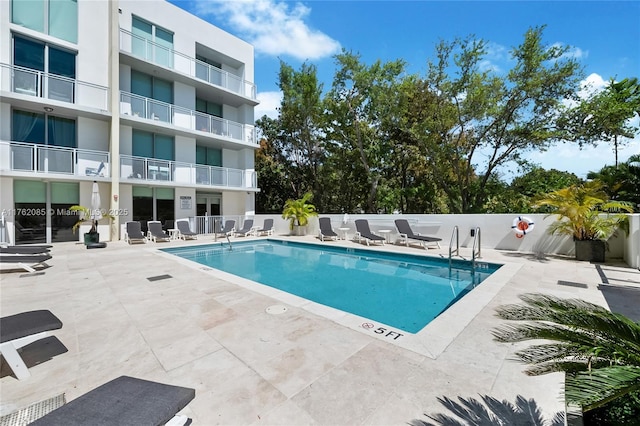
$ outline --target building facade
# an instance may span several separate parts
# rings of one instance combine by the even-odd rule
[[[79,237],[70,230],[79,217],[68,210],[71,205],[91,206],[93,182],[98,182],[102,209],[115,219],[100,221],[101,240],[121,239],[125,221],[171,220],[204,215],[253,215],[257,185],[253,154],[258,147],[254,125],[254,107],[258,104],[254,82],[254,53],[251,45],[165,1],[91,0],[10,0],[0,2],[0,205],[2,212],[0,240],[15,244],[39,242],[77,241]]]

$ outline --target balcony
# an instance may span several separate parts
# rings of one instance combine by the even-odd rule
[[[126,92],[120,92],[120,114],[167,123],[185,129],[204,132],[230,139],[234,141],[252,144],[256,144],[256,132],[254,126],[239,123],[191,110],[185,108]]]
[[[63,147],[52,146],[32,143],[0,141],[0,170],[15,172],[41,174],[56,174],[73,176],[110,177],[109,153],[100,151]]]
[[[119,42],[120,50],[149,62],[171,69],[194,78],[199,79],[239,95],[255,100],[257,100],[256,85],[233,74],[210,65],[169,48],[156,43],[121,28]]]
[[[150,158],[121,155],[120,160],[121,180],[137,180],[163,182],[170,182],[178,184],[198,185],[240,189],[257,189],[257,176],[255,171],[202,165]]]
[[[90,83],[14,65],[0,64],[0,89],[4,91],[47,99],[70,103],[103,110],[108,110],[109,93],[108,88]]]

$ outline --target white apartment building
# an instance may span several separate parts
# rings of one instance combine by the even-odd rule
[[[251,45],[165,1],[95,0],[8,0],[0,2],[0,211],[0,240],[14,244],[80,240],[70,229],[78,217],[67,210],[71,205],[91,206],[93,181],[98,182],[102,207],[116,218],[112,225],[103,219],[98,227],[102,241],[122,238],[125,221],[171,220],[206,215],[253,215],[257,185],[253,154],[258,147],[254,126],[254,107],[258,104],[254,82],[254,51]]]

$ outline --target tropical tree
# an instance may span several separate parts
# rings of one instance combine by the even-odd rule
[[[602,182],[595,180],[581,184],[573,185],[545,195],[534,203],[538,206],[548,206],[552,208],[550,215],[554,215],[559,219],[548,227],[550,234],[563,234],[571,236],[576,240],[606,240],[620,227],[626,227],[628,223],[628,216],[620,212],[633,213],[633,207],[630,203],[622,201],[612,201],[604,191]]]
[[[497,314],[500,318],[520,322],[499,327],[492,332],[496,341],[512,343],[533,340],[547,340],[514,353],[519,360],[531,366],[524,372],[529,375],[538,375],[556,372],[566,372],[565,395],[568,402],[579,405],[586,411],[594,409],[620,398],[636,397],[640,391],[640,324],[620,314],[613,313],[602,307],[585,301],[574,299],[565,299],[539,294],[527,294],[520,296],[525,305],[506,305],[497,309]]]
[[[606,166],[596,172],[590,172],[586,175],[588,179],[596,179],[600,181],[604,184],[604,190],[612,200],[624,200],[629,202],[637,208],[640,207],[640,155],[633,155],[625,162],[618,165],[618,167],[612,166]]]
[[[319,215],[318,214],[314,205],[310,203],[310,202],[314,195],[310,192],[306,192],[301,199],[290,199],[285,202],[284,208],[282,214],[282,218],[290,221],[290,229],[294,229],[295,226],[306,226],[310,217]]]
[[[431,62],[426,77],[422,83],[431,94],[433,106],[427,110],[428,120],[410,122],[407,131],[420,141],[434,170],[433,176],[441,190],[446,192],[452,212],[461,213],[482,211],[490,182],[501,166],[511,163],[524,164],[523,154],[533,150],[546,150],[553,142],[568,139],[555,125],[564,99],[574,98],[581,75],[579,63],[565,55],[569,47],[543,44],[543,26],[527,30],[522,44],[510,52],[515,64],[504,76],[485,67],[487,42],[470,37],[449,43],[441,42],[436,49],[436,60]]]

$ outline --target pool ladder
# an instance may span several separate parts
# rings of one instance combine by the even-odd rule
[[[449,246],[449,267],[451,270],[452,264],[452,260],[453,256],[457,256],[463,259],[465,258],[460,255],[459,238],[459,230],[458,225],[454,226]],[[472,249],[472,264],[474,271],[476,264],[476,259],[481,258],[481,231],[479,227],[477,227],[471,230],[474,237]],[[454,238],[455,240],[455,250],[454,247]]]

